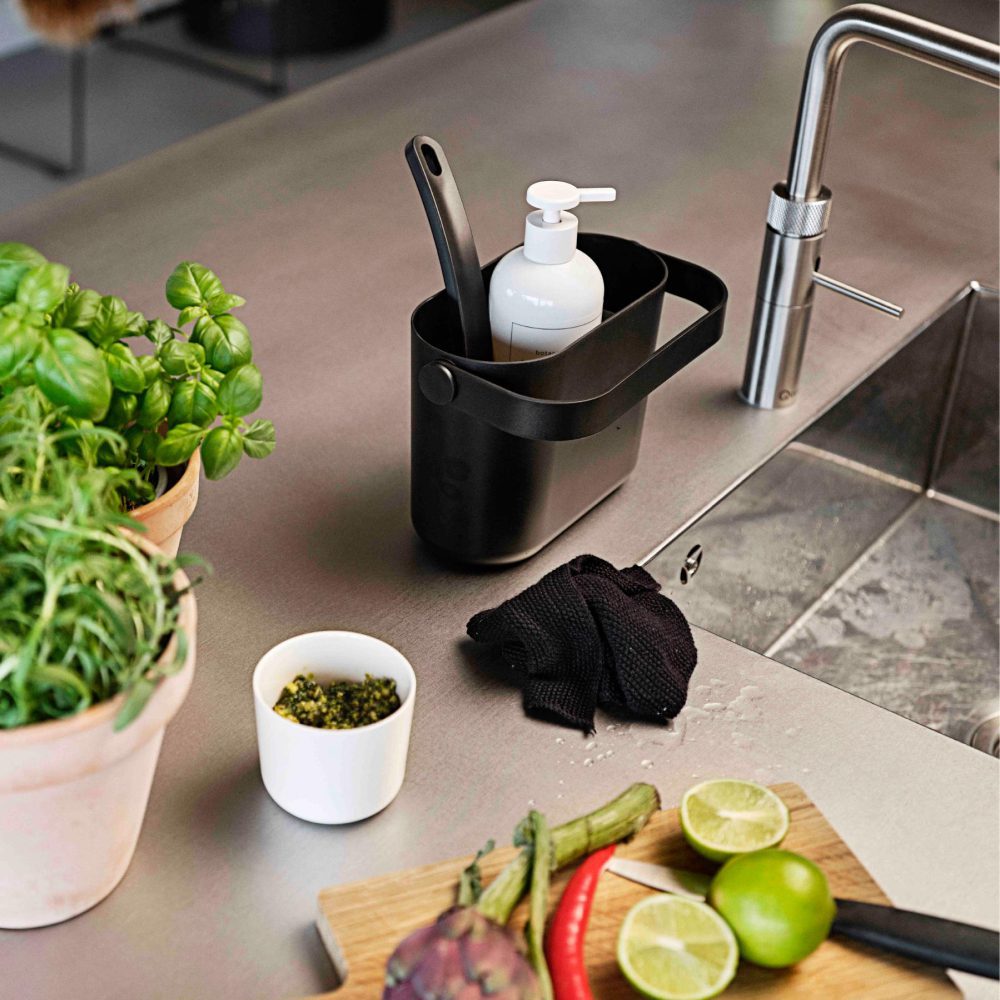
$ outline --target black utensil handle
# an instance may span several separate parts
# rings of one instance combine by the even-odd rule
[[[910,911],[868,903],[837,899],[837,916],[831,932],[925,963],[994,979],[1000,978],[1000,934],[984,928]]]
[[[709,270],[691,262],[660,253],[667,266],[667,277],[664,292],[694,302],[708,311],[662,346],[637,368],[607,392],[589,399],[562,401],[545,400],[518,394],[447,361],[435,361],[424,366],[420,373],[419,384],[427,397],[440,405],[450,405],[506,433],[526,439],[556,441],[588,437],[607,427],[719,340],[722,334],[728,291],[721,279]]]
[[[442,147],[430,137],[419,135],[407,142],[405,156],[417,187],[431,228],[447,292],[457,305],[464,339],[466,356],[475,360],[492,360],[492,341],[484,283],[473,235],[457,185]]]

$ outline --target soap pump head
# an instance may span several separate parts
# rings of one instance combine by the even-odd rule
[[[525,230],[524,254],[527,259],[541,264],[558,264],[570,261],[576,249],[578,222],[577,217],[568,211],[583,202],[615,201],[616,189],[609,187],[579,188],[569,183],[558,181],[541,181],[531,185],[527,192],[527,202],[538,210],[527,215]]]

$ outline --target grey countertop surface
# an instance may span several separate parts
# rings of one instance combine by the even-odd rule
[[[782,412],[754,412],[737,402],[768,190],[784,173],[805,51],[816,28],[838,3],[776,0],[733,3],[708,0],[545,0],[513,7],[268,107],[3,219],[3,239],[22,239],[71,264],[80,282],[116,292],[151,315],[163,311],[162,283],[177,259],[205,260],[250,301],[243,314],[254,335],[279,444],[275,456],[204,488],[183,545],[211,561],[215,574],[199,588],[198,669],[191,695],[168,733],[133,866],[116,892],[92,911],[59,927],[0,935],[0,994],[14,998],[235,998],[299,996],[335,985],[312,924],[320,887],[467,852],[511,827],[532,801],[558,819],[589,808],[633,780],[653,780],[669,805],[697,778],[730,774],[800,782],[897,904],[997,926],[997,761],[700,630],[691,704],[738,701],[741,725],[689,710],[683,738],[652,726],[598,724],[597,744],[522,716],[518,693],[463,636],[465,621],[573,555],[590,550],[622,565],[643,557],[789,439],[873,367],[969,278],[997,281],[997,106],[993,91],[863,46],[849,56],[826,178],[836,197],[823,269],[908,307],[900,323],[820,291],[798,406]],[[705,264],[725,278],[732,294],[725,340],[651,397],[637,471],[621,490],[527,564],[496,572],[465,572],[443,566],[422,549],[408,525],[408,315],[439,283],[431,241],[402,156],[403,143],[417,131],[440,138],[458,175],[484,260],[520,241],[526,183],[547,176],[619,187],[618,204],[582,209],[584,227],[619,233]],[[413,662],[420,684],[407,780],[396,803],[370,821],[343,829],[299,822],[270,802],[258,777],[249,682],[254,663],[269,646],[294,633],[332,626],[370,632],[396,644]],[[902,7],[995,38],[995,4],[910,0]],[[668,300],[663,329],[675,329],[680,317]],[[992,986],[963,981],[974,995],[997,996]]]

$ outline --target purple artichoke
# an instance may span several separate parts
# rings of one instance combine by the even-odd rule
[[[443,913],[434,924],[414,932],[399,945],[388,962],[383,1000],[520,1000],[542,1000],[535,972],[519,949],[514,934],[471,907],[460,906]]]

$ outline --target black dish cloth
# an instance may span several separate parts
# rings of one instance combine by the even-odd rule
[[[615,713],[663,723],[676,715],[685,704],[689,679],[698,659],[689,624],[675,603],[659,593],[660,585],[638,565],[621,570],[593,555],[582,555],[557,568],[499,607],[476,614],[467,624],[468,635],[477,642],[499,644],[504,660],[524,677],[523,705],[526,713],[589,732],[594,730],[594,712],[598,705]]]

